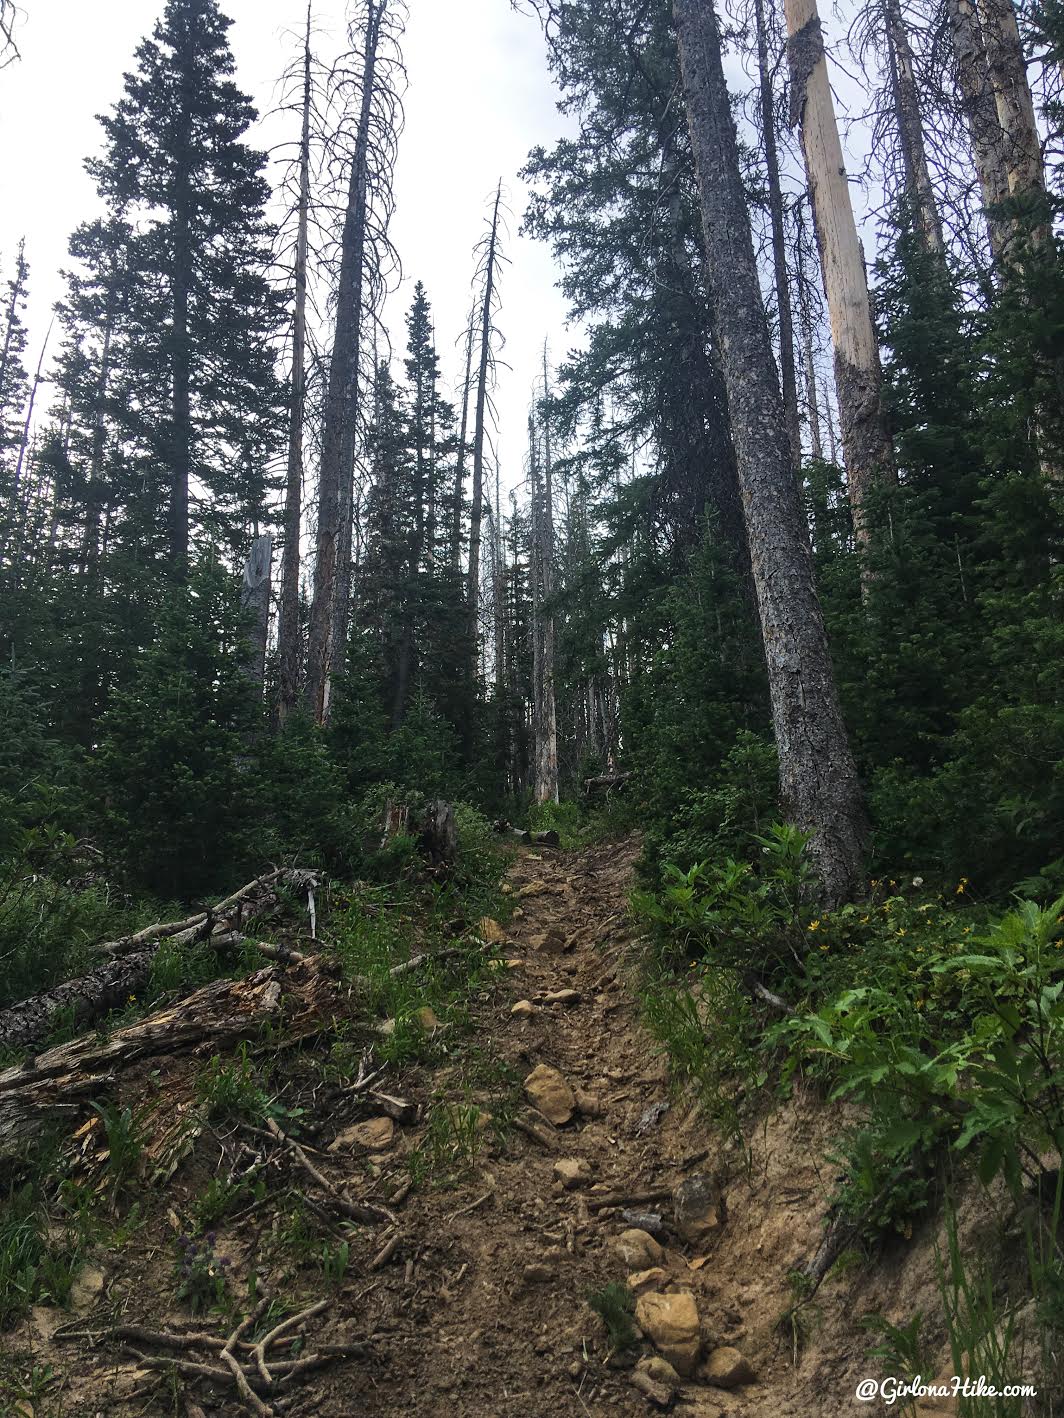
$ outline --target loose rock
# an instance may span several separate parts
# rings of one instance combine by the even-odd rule
[[[657,1241],[645,1231],[633,1228],[625,1231],[611,1241],[611,1248],[631,1270],[644,1270],[659,1265],[664,1258],[664,1251]]]
[[[671,1405],[674,1395],[669,1388],[655,1381],[648,1373],[638,1369],[629,1376],[629,1382],[647,1398],[649,1402],[662,1409],[666,1409]]]
[[[505,944],[508,938],[505,931],[498,921],[490,917],[485,916],[480,919],[477,926],[477,936],[484,943],[490,945]]]
[[[394,1135],[394,1121],[389,1117],[383,1115],[352,1126],[339,1133],[328,1149],[331,1154],[357,1147],[373,1151],[382,1150],[391,1145]]]
[[[731,1346],[721,1346],[711,1353],[700,1371],[700,1377],[706,1382],[722,1389],[730,1389],[753,1382],[756,1378],[753,1369],[740,1351]]]
[[[547,930],[531,933],[527,938],[528,945],[539,953],[549,955],[561,955],[567,949],[564,937],[560,931],[552,928]]]
[[[659,1355],[645,1357],[639,1361],[636,1367],[637,1371],[645,1373],[653,1380],[674,1392],[682,1386],[682,1379],[675,1369],[669,1362]]]
[[[545,994],[543,1001],[546,1005],[557,1004],[567,1007],[574,1007],[580,1003],[582,997],[579,991],[571,988],[565,988]]]
[[[683,1239],[692,1244],[700,1244],[719,1231],[721,1224],[721,1197],[719,1188],[713,1179],[705,1173],[694,1173],[678,1185],[673,1196],[673,1209],[676,1229]]]
[[[639,1297],[636,1304],[636,1322],[650,1338],[658,1350],[680,1375],[689,1376],[693,1373],[698,1360],[701,1344],[700,1318],[693,1295],[689,1291],[665,1294],[650,1292]]]
[[[518,899],[527,899],[543,893],[548,889],[545,882],[537,879],[530,882],[520,888],[517,893]]]
[[[582,1158],[570,1158],[556,1160],[553,1170],[556,1178],[566,1190],[572,1190],[591,1181],[592,1174],[589,1162]]]
[[[575,1105],[578,1112],[586,1118],[599,1118],[605,1113],[605,1106],[599,1097],[585,1091],[579,1087],[574,1088]]]
[[[668,1283],[669,1277],[668,1272],[659,1265],[645,1270],[631,1273],[627,1278],[628,1287],[637,1296],[648,1291],[658,1289]]]
[[[523,999],[516,1002],[511,1008],[511,1015],[520,1018],[527,1018],[533,1016],[536,1012],[535,1007],[530,1000]]]
[[[541,1063],[527,1077],[524,1084],[525,1092],[535,1107],[553,1124],[560,1126],[569,1121],[575,1109],[575,1100],[572,1089],[561,1073],[556,1069]]]

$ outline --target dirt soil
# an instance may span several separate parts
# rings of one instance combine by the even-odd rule
[[[713,1137],[695,1100],[669,1086],[665,1060],[641,1024],[632,986],[635,929],[625,911],[639,844],[628,840],[570,853],[543,848],[520,852],[507,879],[517,906],[500,951],[512,960],[494,997],[476,1007],[479,1048],[511,1078],[514,1114],[530,1130],[485,1128],[474,1164],[453,1184],[430,1178],[401,1196],[410,1153],[424,1137],[427,1104],[447,1096],[454,1066],[415,1067],[377,1084],[418,1104],[417,1116],[397,1123],[385,1147],[328,1152],[336,1133],[380,1114],[361,1097],[321,1090],[308,1159],[330,1182],[356,1198],[383,1198],[397,1222],[357,1228],[343,1281],[329,1288],[317,1270],[303,1272],[302,1303],[327,1302],[307,1323],[305,1352],[357,1340],[365,1350],[309,1374],[270,1410],[295,1415],[453,1415],[457,1418],[645,1414],[666,1406],[682,1418],[825,1415],[878,1409],[853,1399],[857,1379],[876,1372],[856,1318],[875,1307],[906,1320],[919,1305],[931,1266],[903,1283],[904,1261],[825,1283],[805,1319],[798,1351],[793,1328],[779,1321],[793,1299],[786,1276],[815,1253],[833,1173],[824,1161],[838,1119],[812,1096],[762,1115],[748,1137],[748,1161]],[[145,1368],[112,1338],[116,1321],[173,1333],[208,1330],[224,1339],[228,1326],[210,1315],[194,1322],[175,1302],[171,1277],[176,1209],[206,1183],[202,1160],[188,1159],[173,1176],[172,1204],[131,1236],[122,1251],[94,1255],[75,1297],[75,1313],[39,1308],[4,1347],[65,1377],[61,1407],[9,1407],[11,1413],[108,1414],[239,1415],[256,1410],[229,1385]],[[637,1282],[643,1336],[629,1353],[613,1354],[588,1294],[646,1270]],[[241,1271],[257,1264],[266,1239],[253,1209],[218,1224],[217,1248]],[[633,1382],[637,1361],[663,1352],[682,1370],[677,1384],[659,1364]],[[545,1067],[549,1086],[531,1107],[524,1081]],[[320,1202],[322,1194],[293,1163],[288,1177]],[[655,1315],[673,1324],[652,1342],[645,1320]],[[489,1112],[499,1095],[487,1087],[472,1099]],[[171,1105],[184,1106],[176,1075]]]

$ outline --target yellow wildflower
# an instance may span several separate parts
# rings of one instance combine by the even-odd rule
[[[807,926],[808,931],[815,932],[820,926],[820,919],[815,919],[809,923],[808,928]]]
[[[964,894],[969,880],[968,878],[962,877],[955,890],[955,894],[958,895]]]

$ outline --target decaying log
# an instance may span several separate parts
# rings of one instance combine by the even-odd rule
[[[58,1046],[0,1073],[0,1157],[15,1155],[52,1119],[79,1114],[86,1100],[112,1086],[116,1080],[116,1072],[145,1057],[174,1054],[205,1042],[217,1049],[251,1033],[280,1003],[280,985],[277,970],[268,967],[242,981],[220,980],[206,985],[171,1007],[122,1028],[104,1042],[92,1034]]]
[[[619,772],[621,773],[604,774],[591,777],[584,780],[585,793],[589,795],[597,791],[604,791],[608,793],[613,790],[623,787],[632,776],[630,772]]]
[[[250,915],[256,915],[277,901],[277,889],[282,886],[304,890],[319,879],[314,873],[300,867],[273,871],[251,882],[216,905],[182,921],[149,926],[132,935],[99,947],[110,958],[80,977],[0,1010],[0,1047],[12,1049],[31,1047],[47,1036],[57,1015],[67,1016],[76,1027],[92,1023],[139,994],[149,980],[152,960],[163,942],[188,943],[200,936],[218,950],[239,941],[238,926]]]

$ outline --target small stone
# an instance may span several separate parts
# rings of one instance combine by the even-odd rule
[[[573,1190],[590,1181],[592,1176],[590,1164],[584,1158],[569,1158],[556,1161],[553,1169],[556,1179],[560,1181],[564,1189]]]
[[[510,1015],[521,1018],[528,1018],[532,1016],[536,1013],[535,1007],[529,999],[523,999],[516,1002],[511,1008]]]
[[[525,966],[525,960],[520,958],[510,958],[505,961],[506,968],[510,970],[514,970],[522,968]]]
[[[382,1150],[391,1145],[394,1135],[394,1121],[389,1117],[383,1115],[352,1126],[339,1133],[328,1149],[331,1154],[356,1147],[372,1151]]]
[[[508,881],[502,884],[500,889],[502,894],[509,895],[513,893],[513,887]]]
[[[500,923],[493,918],[485,916],[480,919],[477,925],[477,936],[485,945],[500,945],[506,943],[507,935]]]
[[[723,1389],[730,1389],[755,1381],[755,1375],[750,1365],[739,1350],[731,1346],[721,1346],[712,1351],[700,1371],[700,1376],[705,1382]]]
[[[422,1006],[416,1011],[415,1018],[422,1029],[427,1032],[431,1032],[441,1027],[439,1020],[430,1006]]]
[[[544,893],[548,889],[545,883],[541,880],[536,879],[530,882],[520,888],[517,893],[518,899],[527,899]]]
[[[530,1263],[523,1268],[522,1275],[523,1282],[528,1285],[549,1283],[553,1277],[553,1273],[550,1267],[541,1263]]]
[[[637,1323],[649,1337],[659,1351],[680,1375],[691,1376],[697,1363],[701,1345],[700,1319],[694,1297],[689,1291],[665,1294],[651,1292],[638,1297],[635,1313]]]
[[[85,1265],[79,1271],[73,1282],[69,1296],[70,1307],[77,1312],[84,1311],[92,1306],[104,1289],[106,1278],[103,1271],[91,1265]]]
[[[673,1195],[673,1208],[676,1230],[684,1240],[692,1244],[700,1244],[718,1231],[721,1225],[721,1197],[719,1188],[712,1178],[703,1173],[696,1173],[680,1183]]]
[[[681,1377],[673,1366],[665,1359],[659,1355],[645,1356],[638,1362],[636,1367],[638,1371],[645,1373],[653,1380],[674,1392],[680,1388],[682,1384]]]
[[[584,1090],[579,1087],[574,1087],[574,1094],[576,1110],[583,1116],[587,1118],[597,1118],[602,1116],[605,1111],[604,1104],[599,1097]]]
[[[580,1360],[575,1360],[568,1365],[567,1372],[570,1378],[575,1381],[579,1380],[584,1370],[584,1365]]]
[[[552,955],[559,955],[565,952],[566,946],[565,938],[559,930],[552,928],[544,931],[532,933],[527,939],[531,948],[543,954]]]
[[[644,1231],[635,1228],[626,1230],[611,1241],[611,1248],[631,1270],[644,1270],[659,1265],[664,1258],[664,1250],[655,1239]]]
[[[545,994],[543,1002],[548,1005],[557,1004],[567,1008],[576,1007],[581,1001],[582,997],[579,991],[571,988],[565,988]]]
[[[540,1064],[525,1078],[524,1089],[533,1105],[552,1123],[559,1127],[570,1120],[575,1107],[575,1099],[571,1087],[559,1071],[547,1065]]]
[[[666,1409],[671,1406],[673,1394],[670,1389],[654,1380],[651,1376],[637,1366],[636,1371],[629,1376],[629,1382],[646,1397],[649,1402],[661,1409]]]
[[[631,1273],[627,1278],[627,1283],[630,1290],[637,1295],[659,1288],[668,1283],[669,1277],[668,1272],[659,1265],[645,1270]]]

